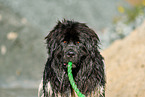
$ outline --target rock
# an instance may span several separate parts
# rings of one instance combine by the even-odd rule
[[[105,59],[106,69],[106,76],[107,80],[106,91],[106,97],[144,97],[145,93],[145,20],[144,23],[134,31],[128,36],[125,38],[124,39],[115,41],[111,46],[102,52],[102,56],[103,55]]]

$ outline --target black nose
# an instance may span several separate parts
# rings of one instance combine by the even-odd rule
[[[67,55],[67,57],[74,57],[75,55],[75,51],[71,50],[70,50],[66,53]]]

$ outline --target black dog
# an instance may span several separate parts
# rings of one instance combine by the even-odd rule
[[[58,23],[46,38],[47,40],[47,44],[48,52],[49,56],[46,63],[43,75],[43,78],[39,88],[39,97],[77,97],[76,94],[72,88],[69,81],[67,73],[67,64],[70,60],[71,61],[73,62],[72,67],[73,67],[72,71],[75,82],[75,83],[80,91],[82,93],[87,97],[105,97],[105,78],[104,67],[103,58],[100,54],[99,50],[98,49],[99,38],[98,37],[93,30],[92,30],[87,26],[85,24],[73,21],[72,21],[65,20],[61,22],[59,21]]]

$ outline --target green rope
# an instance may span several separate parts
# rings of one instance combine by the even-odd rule
[[[68,67],[67,68],[69,80],[72,87],[78,96],[79,97],[85,97],[85,95],[80,92],[75,83],[73,78],[72,71],[72,62],[68,62]]]

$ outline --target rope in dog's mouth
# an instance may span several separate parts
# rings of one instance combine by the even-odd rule
[[[72,71],[72,62],[68,62],[68,65],[67,70],[70,83],[72,87],[78,96],[79,97],[85,97],[85,95],[80,92],[75,83],[73,78]]]

